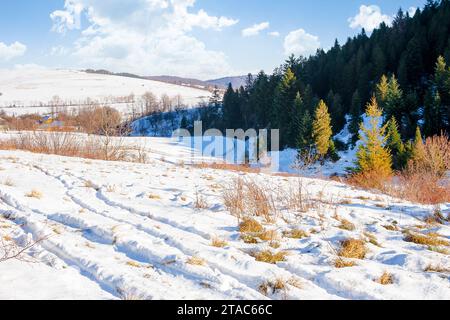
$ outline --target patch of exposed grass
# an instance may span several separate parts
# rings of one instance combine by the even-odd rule
[[[257,237],[263,241],[274,241],[278,239],[279,239],[279,235],[277,231],[273,230],[264,230],[256,235]]]
[[[341,219],[340,221],[341,223],[339,227],[338,228],[349,231],[354,231],[356,229],[355,225],[351,222],[345,219]]]
[[[364,259],[367,253],[367,249],[364,241],[363,240],[353,239],[348,239],[341,242],[341,246],[340,250],[338,254],[340,257],[356,259]]]
[[[368,232],[364,232],[364,234],[367,238],[369,243],[378,247],[382,247],[378,241],[378,240],[374,234]]]
[[[127,263],[126,264],[131,267],[136,268],[141,268],[142,266],[138,263],[134,261],[127,261]]]
[[[389,231],[398,231],[398,227],[394,225],[383,225],[383,229],[384,228]]]
[[[384,272],[380,278],[376,280],[376,282],[382,285],[390,285],[394,283],[394,279],[393,275],[387,272]]]
[[[213,247],[222,248],[228,246],[228,243],[226,241],[216,237],[211,240],[211,244]]]
[[[427,249],[431,251],[446,255],[450,255],[450,250],[440,247],[434,246],[433,246],[428,246],[428,248]]]
[[[306,231],[299,229],[295,229],[291,230],[283,232],[283,236],[293,239],[301,239],[309,237],[309,235]]]
[[[206,261],[202,258],[195,256],[191,257],[190,257],[187,261],[188,264],[198,266],[204,266],[206,263]]]
[[[154,200],[161,200],[161,197],[159,195],[153,194],[149,194],[148,197],[149,199]]]
[[[424,271],[427,272],[445,273],[450,273],[450,269],[449,267],[445,267],[440,265],[430,265],[426,267]]]
[[[32,191],[26,194],[26,197],[38,199],[42,199],[43,197],[43,196],[42,192],[39,191],[35,189],[32,190]]]
[[[242,234],[240,238],[241,238],[242,242],[243,241],[247,244],[258,244],[259,241],[258,240],[256,237],[250,234]]]
[[[287,289],[287,283],[283,279],[279,278],[273,281],[264,281],[258,288],[259,292],[266,296],[268,296],[271,294],[276,294],[280,292],[286,293]]]
[[[357,265],[354,261],[352,261],[341,259],[339,258],[334,261],[334,266],[337,268],[344,268],[353,267]]]
[[[287,252],[283,251],[282,251],[275,253],[269,250],[265,250],[265,251],[256,252],[252,254],[256,261],[263,262],[271,264],[276,264],[279,262],[285,261],[285,259],[288,254]]]
[[[251,218],[246,218],[240,223],[239,227],[239,231],[242,233],[259,233],[264,231],[264,227],[257,221]]]
[[[429,235],[414,233],[408,231],[405,236],[404,241],[422,245],[431,246],[450,246],[449,242],[439,237],[438,235],[434,234],[427,234]]]

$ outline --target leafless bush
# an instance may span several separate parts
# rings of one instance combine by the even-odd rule
[[[4,237],[0,237],[0,263],[10,260],[16,259],[22,261],[30,262],[26,256],[26,252],[49,238],[47,237],[49,236],[40,238],[36,241],[31,241],[25,244],[24,246],[20,247],[12,240],[8,241],[5,240]]]
[[[228,210],[234,215],[240,219],[244,216],[252,216],[263,217],[268,222],[272,222],[277,210],[274,197],[272,191],[265,187],[258,185],[254,180],[238,178],[234,180],[232,184],[226,189],[223,195],[224,203]]]

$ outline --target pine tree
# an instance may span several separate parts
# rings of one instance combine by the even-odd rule
[[[330,150],[332,133],[333,135],[331,124],[331,118],[329,113],[328,108],[323,100],[320,101],[316,110],[315,116],[313,124],[313,136],[316,148],[317,155],[323,160]]]
[[[426,136],[432,136],[440,133],[442,128],[441,115],[441,98],[439,92],[436,90],[431,89],[427,93],[424,100],[424,123],[425,121],[424,130]]]
[[[398,125],[394,116],[389,121],[387,125],[386,147],[390,149],[393,160],[393,169],[399,170],[403,168],[406,164],[407,159],[406,158],[405,146],[402,141],[400,135],[398,131]]]
[[[382,111],[378,106],[376,98],[372,97],[371,102],[367,105],[366,116],[370,119],[368,128],[362,122],[361,127],[362,133],[360,137],[362,143],[357,153],[356,171],[365,174],[371,174],[382,180],[392,176],[392,158],[388,149],[384,147],[386,140],[385,131],[386,133],[386,127],[381,125]]]

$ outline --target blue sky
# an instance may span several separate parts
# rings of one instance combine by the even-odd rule
[[[308,1],[304,0],[129,0],[16,0],[3,2],[0,12],[0,67],[9,68],[19,65],[33,64],[53,68],[104,68],[114,71],[124,71],[147,75],[165,74],[195,77],[203,79],[254,72],[263,69],[269,73],[284,60],[289,53],[308,55],[314,52],[318,47],[329,48],[337,37],[342,44],[349,37],[359,32],[363,26],[370,30],[381,21],[389,22],[400,6],[406,11],[425,5],[426,0],[372,0],[368,1],[354,0],[337,1],[333,0]]]

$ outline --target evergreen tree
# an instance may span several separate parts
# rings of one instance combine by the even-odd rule
[[[439,134],[442,128],[441,115],[441,100],[439,92],[436,90],[432,89],[427,92],[425,97],[424,106],[424,129],[426,136],[431,136]]]
[[[382,110],[379,108],[375,97],[373,97],[371,101],[367,106],[366,115],[370,119],[368,128],[362,122],[361,127],[362,133],[360,137],[362,143],[357,153],[356,171],[365,174],[371,174],[382,180],[392,176],[392,158],[388,149],[384,147],[386,140],[385,131],[386,133],[386,127],[382,125],[381,121],[382,115]]]
[[[300,119],[299,134],[297,140],[297,145],[298,149],[309,149],[314,143],[314,141],[312,135],[313,130],[312,126],[313,120],[311,114],[309,110],[305,110]]]
[[[293,119],[290,111],[293,105],[297,94],[296,83],[297,79],[289,67],[285,72],[281,81],[276,89],[274,100],[273,114],[274,122],[273,128],[276,128],[280,130],[280,146],[283,147],[295,146],[296,138],[298,137],[291,137],[289,128],[291,128]]]
[[[412,153],[412,160],[416,163],[418,163],[422,162],[425,157],[425,148],[422,136],[420,129],[420,127],[417,127],[416,132]]]
[[[313,136],[315,144],[317,156],[323,161],[330,150],[332,134],[331,119],[327,106],[323,100],[320,101],[317,107],[313,124]]]
[[[352,100],[350,112],[351,120],[349,126],[349,132],[352,134],[352,138],[351,142],[353,146],[356,143],[359,138],[359,134],[360,124],[362,122],[361,111],[361,100],[359,94],[360,93],[356,90],[352,96]]]
[[[402,141],[400,135],[398,131],[398,125],[394,116],[389,121],[387,125],[387,132],[386,147],[389,148],[393,159],[393,168],[397,170],[403,169],[406,164],[407,159],[406,158],[406,153],[405,146]]]
[[[389,90],[389,83],[388,79],[386,75],[382,75],[382,76],[379,83],[377,84],[376,89],[376,97],[380,107],[384,108],[388,96]]]

